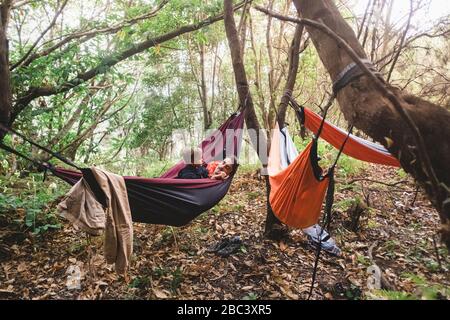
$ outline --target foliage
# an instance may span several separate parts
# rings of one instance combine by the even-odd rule
[[[449,288],[445,286],[441,285],[431,284],[426,280],[422,277],[411,273],[405,273],[404,277],[413,283],[417,287],[415,291],[411,293],[401,291],[381,290],[375,290],[368,296],[373,299],[401,300],[444,300],[449,298],[450,292]]]
[[[10,178],[6,181],[1,177],[0,210],[0,214],[9,217],[13,217],[15,223],[22,229],[29,229],[35,234],[39,234],[52,229],[59,229],[61,225],[55,214],[55,209],[52,205],[54,199],[64,194],[68,187],[58,186],[55,182],[49,183],[45,183],[41,181],[43,175],[32,174],[30,178],[25,180],[17,175]],[[17,190],[20,190],[20,194],[16,195]]]

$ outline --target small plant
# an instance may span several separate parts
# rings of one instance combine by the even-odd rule
[[[171,288],[171,289],[174,294],[179,287],[183,279],[183,275],[182,271],[180,267],[177,267],[176,270],[173,271],[171,275],[172,275]]]
[[[376,221],[372,219],[369,219],[367,223],[367,228],[371,229],[375,229],[379,227],[379,223]]]
[[[386,250],[386,256],[392,259],[395,259],[396,257],[396,252],[398,251],[399,245],[397,241],[393,240],[387,240],[384,245],[384,249]]]
[[[399,177],[403,179],[407,177],[409,175],[402,169],[398,169],[397,172],[396,172]]]
[[[19,178],[12,176],[5,184],[5,193],[0,194],[0,214],[4,214],[9,216],[20,226],[24,226],[35,234],[41,234],[51,229],[59,229],[61,225],[55,213],[54,205],[50,205],[57,197],[61,196],[66,189],[57,187],[56,183],[44,183],[39,180],[41,175],[31,175],[30,178],[17,180]],[[7,186],[16,185],[16,180],[21,184],[20,195],[16,196],[7,192],[10,190]]]
[[[375,290],[368,294],[368,298],[379,300],[417,300],[417,299],[414,295],[404,292],[399,291],[379,290]]]
[[[257,300],[259,298],[258,294],[254,293],[250,293],[243,297],[243,300]]]
[[[408,279],[415,284],[417,288],[413,293],[409,293],[401,291],[377,290],[372,291],[368,296],[373,299],[401,300],[427,300],[448,299],[450,293],[450,289],[444,286],[430,283],[422,277],[411,273],[404,273],[401,277]]]
[[[158,266],[159,267],[155,267],[152,272],[154,276],[159,278],[164,276],[167,275],[168,271],[167,268]]]
[[[161,234],[161,242],[164,243],[169,243],[173,238],[173,229],[169,226],[168,226],[164,228]]]
[[[361,297],[362,293],[361,289],[357,286],[353,284],[350,284],[350,287],[345,290],[345,295],[347,299],[352,300],[359,300]]]
[[[349,176],[354,175],[360,172],[365,168],[365,164],[364,163],[360,161],[345,155],[343,153],[339,159],[337,167],[338,169],[338,174],[342,175],[345,177]],[[338,152],[334,152],[336,157]]]
[[[134,288],[144,289],[145,288],[149,285],[151,281],[149,277],[145,276],[139,277],[140,276],[136,277],[130,282],[129,287]]]
[[[249,192],[248,191],[247,196],[249,200],[254,200],[260,197],[261,196],[260,192],[254,191],[256,192]]]
[[[357,261],[362,264],[366,266],[370,266],[371,264],[371,263],[368,258],[362,255],[359,255],[358,253],[357,257]]]

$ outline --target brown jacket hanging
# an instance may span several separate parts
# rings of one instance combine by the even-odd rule
[[[96,199],[91,189],[85,179],[82,179],[72,187],[64,199],[58,206],[59,214],[64,217],[84,231],[93,235],[99,235],[104,231],[105,235],[104,250],[105,256],[107,263],[115,263],[115,268],[118,273],[125,273],[128,267],[133,247],[133,232],[131,215],[125,183],[123,177],[92,167],[91,170],[94,177],[106,197],[107,205],[105,209],[102,206]]]

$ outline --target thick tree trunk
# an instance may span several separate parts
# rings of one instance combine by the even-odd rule
[[[439,212],[443,225],[442,233],[444,242],[450,247],[450,202],[448,198],[448,188],[450,184],[450,172],[448,167],[450,162],[450,112],[441,107],[385,84],[387,88],[397,97],[403,107],[409,114],[422,135],[434,171],[440,183],[440,192],[433,192],[429,178],[424,170],[424,164],[419,158],[415,140],[409,126],[395,110],[390,100],[379,91],[373,82],[366,76],[362,76],[340,91],[337,97],[341,109],[347,121],[363,131],[371,137],[385,146],[394,156],[400,160],[402,167],[416,179],[424,187],[432,202]],[[366,58],[366,54],[357,39],[353,31],[343,18],[332,0],[293,0],[302,18],[319,21],[326,25],[347,42],[360,58]],[[334,82],[342,70],[353,61],[346,52],[339,46],[336,41],[317,29],[306,27],[321,59]]]
[[[10,120],[12,104],[12,98],[10,80],[9,61],[9,57],[8,42],[6,34],[7,30],[7,26],[9,18],[9,14],[11,2],[9,1],[3,1],[0,7],[0,124],[8,125]],[[6,133],[0,130],[0,142],[5,134]]]

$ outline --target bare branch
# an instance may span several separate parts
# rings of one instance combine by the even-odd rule
[[[140,21],[148,19],[156,16],[159,11],[168,3],[168,0],[165,0],[158,5],[155,9],[150,12],[122,22],[109,27],[98,29],[96,28],[88,30],[76,32],[68,35],[64,38],[59,41],[48,48],[30,55],[20,63],[16,63],[11,69],[18,67],[28,66],[32,62],[37,59],[48,55],[58,49],[74,40],[79,40],[79,44],[89,41],[92,38],[101,34],[112,34],[117,32],[126,27],[134,24]],[[43,44],[43,46],[49,43],[51,43],[56,40],[53,39]]]
[[[413,0],[410,0],[410,15],[409,13],[407,24],[402,36],[400,43],[399,48],[397,51],[387,76],[387,81],[389,82],[392,75],[392,73],[397,62],[404,44],[406,37],[406,35],[409,29],[411,20],[412,17],[414,12],[413,7]]]
[[[418,158],[423,167],[423,169],[430,181],[433,193],[437,196],[439,193],[440,188],[439,181],[436,175],[426,148],[424,140],[418,128],[413,120],[407,110],[403,108],[399,98],[392,93],[386,86],[384,82],[377,77],[362,61],[345,40],[343,39],[327,26],[316,21],[308,19],[287,17],[271,11],[259,6],[255,6],[255,9],[262,12],[273,16],[279,19],[293,22],[305,25],[319,30],[338,43],[338,44],[358,66],[364,73],[374,84],[377,89],[391,102],[395,110],[405,122],[408,126],[412,133],[418,150]]]
[[[61,14],[68,2],[68,0],[64,0],[64,1],[59,9],[57,10],[53,19],[47,28],[42,32],[22,58],[21,58],[15,63],[10,67],[10,71],[11,71],[18,67],[22,65],[22,64],[30,55],[36,47],[41,40],[47,33],[55,24],[60,14]]]

